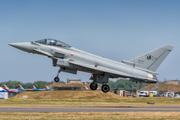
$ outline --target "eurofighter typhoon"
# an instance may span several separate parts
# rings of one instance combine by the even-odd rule
[[[109,78],[118,78],[135,82],[156,83],[157,79],[156,75],[159,74],[155,72],[160,65],[167,56],[172,50],[174,46],[168,45],[166,45],[149,52],[144,54],[129,61],[123,60],[122,59],[122,63],[118,62],[85,52],[81,50],[74,48],[69,45],[58,40],[52,39],[44,39],[42,40],[35,41],[31,42],[12,43],[8,44],[19,49],[30,53],[43,55],[48,57],[52,59],[53,63],[53,66],[58,67],[60,67],[56,77],[54,79],[55,82],[59,82],[59,77],[58,77],[60,72],[67,72],[72,74],[76,74],[78,70],[79,71],[87,72],[92,74],[90,78],[93,82],[90,85],[91,90],[96,90],[98,86],[97,83],[102,84],[101,88],[104,93],[108,92],[110,89],[108,85],[107,85]]]

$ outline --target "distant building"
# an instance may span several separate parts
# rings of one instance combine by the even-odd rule
[[[67,83],[81,83],[81,79],[67,79]]]
[[[111,92],[118,95],[125,97],[126,96],[131,96],[132,94],[135,95],[136,93],[135,89],[133,93],[132,90],[122,90],[118,89],[114,89],[109,91]]]
[[[170,84],[179,85],[179,80],[169,80],[164,83],[166,84]]]

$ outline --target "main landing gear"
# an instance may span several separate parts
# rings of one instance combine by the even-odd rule
[[[108,85],[104,84],[103,86],[102,84],[101,90],[105,93],[107,93],[110,89],[110,87]]]
[[[110,89],[110,87],[108,85],[104,84],[103,86],[102,84],[101,90],[105,93],[107,93]],[[90,89],[92,90],[96,90],[98,86],[97,83],[93,82],[90,84]]]
[[[56,76],[54,79],[55,82],[59,82],[60,78],[59,80],[59,77],[58,77],[61,71],[61,68],[60,68],[57,74],[57,78]]]
[[[98,86],[97,83],[93,82],[90,84],[90,89],[92,90],[96,90]]]

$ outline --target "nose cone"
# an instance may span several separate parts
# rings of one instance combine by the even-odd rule
[[[29,42],[23,42],[19,43],[9,43],[8,45],[12,46],[16,48],[24,51],[29,52],[31,51],[31,43]]]

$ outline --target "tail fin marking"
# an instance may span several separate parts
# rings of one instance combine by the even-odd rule
[[[139,67],[153,71],[156,71],[157,69],[163,61],[171,51],[174,47],[170,45],[167,45],[163,46],[154,50],[144,54],[129,61],[130,62],[135,63],[135,66]]]

